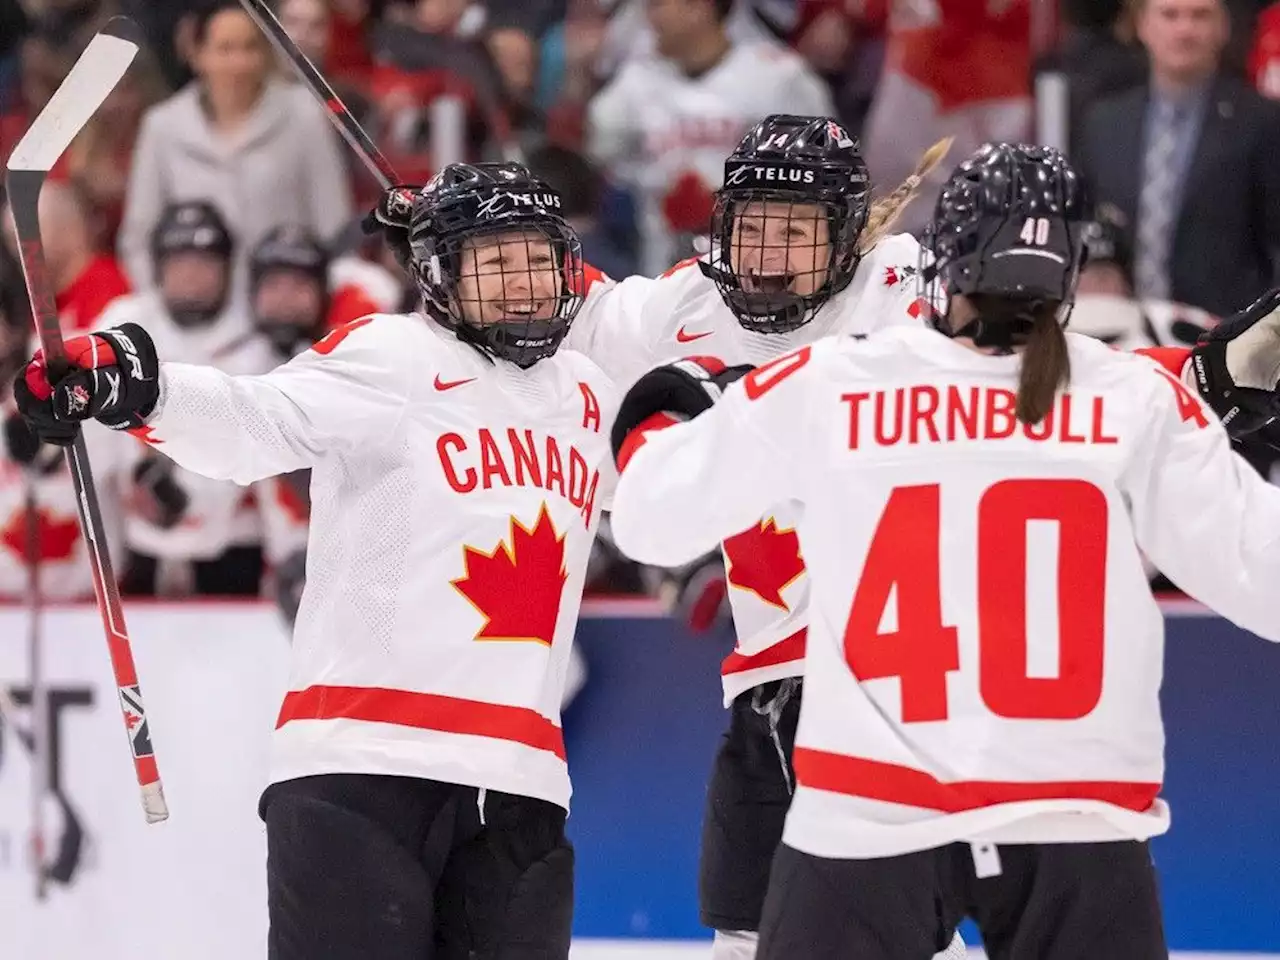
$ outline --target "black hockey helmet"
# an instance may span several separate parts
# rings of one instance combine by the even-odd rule
[[[330,303],[329,279],[330,251],[310,229],[297,225],[284,225],[271,230],[251,252],[249,266],[253,321],[256,328],[286,357],[292,357],[299,346],[312,342],[322,335]],[[313,285],[318,295],[309,311],[304,311],[307,295],[301,299],[287,288],[267,291],[264,295],[275,303],[262,303],[259,295],[264,282],[279,272],[302,277]]]
[[[869,174],[858,143],[837,121],[826,117],[771,115],[759,123],[745,136],[725,162],[723,186],[717,191],[711,225],[712,252],[703,272],[714,281],[724,301],[745,329],[763,333],[785,333],[808,323],[823,304],[850,284],[859,261],[858,242],[868,219],[870,185]],[[790,225],[784,228],[789,241],[775,244],[777,268],[767,263],[765,203],[786,205],[781,219],[791,221],[791,209],[798,204],[814,205],[824,212],[830,241],[829,251],[817,261],[803,286],[813,288],[804,294],[793,291],[800,277],[791,273],[790,251],[813,244],[816,238],[791,237]],[[742,215],[758,204],[759,217],[746,222]]]
[[[955,169],[941,190],[932,222],[927,226],[921,255],[928,261],[920,271],[928,286],[939,279],[947,295],[998,297],[1029,304],[1056,303],[1062,305],[1061,320],[1065,324],[1085,257],[1084,226],[1089,214],[1082,179],[1059,151],[1048,147],[1002,143],[985,145]],[[938,322],[939,329],[948,335],[968,336],[983,345],[1009,345],[1030,329],[1029,312],[995,329],[979,317],[957,332],[947,322]],[[932,298],[937,291],[925,291]]]
[[[265,274],[275,270],[290,270],[306,275],[327,287],[331,256],[328,249],[310,229],[299,225],[285,225],[273,229],[259,243],[250,254],[250,272],[251,286],[256,286]]]
[[[580,241],[561,213],[562,196],[520,164],[512,162],[452,163],[425,185],[415,199],[410,223],[411,269],[431,316],[481,352],[527,367],[555,353],[582,305],[583,275]]]
[[[182,327],[198,327],[212,322],[222,311],[230,288],[231,262],[235,244],[225,220],[213,204],[203,200],[173,202],[164,208],[151,234],[151,252],[157,286],[175,323]],[[165,281],[165,265],[169,258],[180,253],[203,253],[223,261],[225,266],[222,282],[216,286],[200,284],[201,289],[187,288],[184,280],[182,290],[173,290]]]

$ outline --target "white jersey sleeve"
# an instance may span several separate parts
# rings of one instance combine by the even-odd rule
[[[618,282],[602,276],[592,279],[582,308],[572,324],[564,346],[586,355],[616,383],[624,386],[635,380],[639,375],[661,362],[658,349],[662,331],[662,317],[656,313],[670,298],[664,294],[672,293],[679,283],[670,277],[656,278],[632,276]]]
[[[1136,456],[1121,485],[1130,500],[1135,538],[1147,557],[1179,588],[1237,624],[1273,641],[1280,641],[1280,628],[1276,615],[1276,585],[1280,580],[1280,490],[1265,481],[1245,460],[1232,451],[1224,427],[1198,397],[1162,368],[1156,375],[1169,386],[1155,390],[1150,405],[1152,420],[1145,453]]]
[[[809,362],[815,348],[808,345],[760,367],[730,387],[716,406],[692,421],[649,433],[623,470],[614,499],[611,523],[615,543],[625,554],[642,563],[673,568],[715,549],[724,539],[758,523],[771,506],[797,495],[800,481],[791,467],[792,462],[774,438],[786,435],[806,422],[803,385],[790,376]]]
[[[147,439],[182,466],[208,477],[233,480],[241,484],[312,466],[332,447],[345,452],[363,446],[393,442],[420,382],[404,348],[405,325],[422,322],[409,315],[375,315],[339,327],[305,353],[265,375],[235,377],[207,367],[164,363],[161,367],[161,400],[148,426]]]

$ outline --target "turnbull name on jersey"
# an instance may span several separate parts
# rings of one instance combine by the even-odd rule
[[[441,433],[435,445],[446,481],[456,493],[465,494],[498,486],[537,487],[565,498],[580,512],[587,527],[591,525],[600,477],[598,469],[588,468],[588,459],[571,444],[564,445],[551,434],[541,434],[533,430],[512,428],[490,430],[482,427],[475,431]]]
[[[846,393],[840,396],[847,409],[849,426],[848,449],[1009,439],[1016,436],[1035,441],[1054,441],[1065,444],[1115,445],[1119,438],[1108,432],[1106,404],[1102,396],[1076,396],[1063,392],[1045,419],[1034,425],[1022,425],[1015,416],[1016,392],[1004,388],[918,385],[879,391]]]

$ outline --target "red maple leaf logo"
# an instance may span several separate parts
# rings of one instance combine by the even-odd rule
[[[79,523],[75,518],[60,519],[41,506],[37,511],[37,522],[39,557],[42,561],[62,561],[70,558],[80,537]],[[18,508],[0,533],[0,542],[18,558],[23,560],[27,555],[27,529],[25,508]]]
[[[469,546],[464,547],[465,576],[450,582],[486,620],[474,639],[537,642],[550,646],[553,640],[564,586],[567,576],[564,564],[564,534],[558,536],[544,501],[533,528],[527,528],[514,517],[510,517],[510,548],[501,540],[491,554]]]
[[[733,586],[754,592],[764,601],[785,611],[790,609],[780,593],[804,572],[805,566],[800,553],[798,537],[794,529],[779,529],[774,519],[770,518],[756,526],[725,540],[724,549],[728,563],[727,580]]]
[[[714,196],[711,190],[696,172],[686,171],[675,182],[662,201],[663,214],[670,228],[677,233],[705,234],[709,229],[714,203]]]

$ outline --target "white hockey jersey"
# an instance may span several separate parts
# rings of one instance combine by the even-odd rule
[[[593,363],[567,349],[527,370],[488,359],[419,315],[381,315],[347,323],[291,362],[261,377],[232,377],[210,368],[163,363],[161,401],[147,432],[161,450],[192,471],[240,483],[310,467],[312,519],[305,588],[294,632],[292,670],[274,741],[273,780],[336,772],[405,775],[499,790],[568,805],[570,791],[558,714],[591,543],[614,486],[608,431],[616,406],[613,386]]]
[[[1134,350],[1146,347],[1194,346],[1200,335],[1218,324],[1218,318],[1200,308],[1168,301],[1144,300],[1101,294],[1078,295],[1072,310],[1068,329],[1103,341],[1121,350]]]
[[[772,44],[748,43],[734,45],[720,63],[697,77],[689,77],[672,62],[656,55],[629,60],[588,105],[588,153],[619,180],[636,190],[641,217],[642,251],[641,272],[652,278],[693,249],[680,249],[678,240],[705,233],[711,212],[712,192],[721,185],[725,158],[753,125],[772,113],[830,115],[834,112],[826,87],[797,54]]]
[[[275,507],[272,490],[255,491],[252,497],[234,483],[210,479],[178,467],[172,479],[189,497],[188,507],[179,523],[167,529],[154,524],[140,512],[130,512],[125,521],[125,537],[130,548],[148,556],[181,560],[206,560],[216,558],[232,546],[263,542],[264,527],[257,502],[258,498],[270,509]],[[228,322],[226,317],[204,327],[185,329],[174,323],[157,291],[148,291],[117,298],[101,315],[96,326],[99,330],[133,321],[146,329],[154,341],[158,356],[167,361],[210,365],[229,374],[264,374],[279,362],[266,339],[247,331],[241,321]],[[120,434],[117,443],[137,446],[137,440]]]
[[[881,240],[860,263],[852,283],[822,308],[811,322],[787,334],[763,334],[746,331],[723,302],[712,281],[703,275],[695,260],[678,265],[657,281],[635,276],[617,284],[594,284],[571,331],[569,344],[597,361],[620,385],[629,385],[653,367],[692,355],[713,356],[728,365],[765,363],[793,349],[836,333],[868,333],[886,326],[921,326],[925,303],[918,298],[917,267],[921,248],[909,235],[892,235]],[[796,505],[784,497],[750,526],[723,543],[731,609],[739,644],[721,666],[725,706],[754,685],[802,674],[809,588],[795,530]]]
[[[812,601],[805,692],[794,757],[797,785],[783,841],[804,852],[827,857],[878,857],[937,847],[955,841],[1082,842],[1145,838],[1168,829],[1168,808],[1158,797],[1163,775],[1163,734],[1158,695],[1162,675],[1163,619],[1143,576],[1139,547],[1188,593],[1265,639],[1280,640],[1280,494],[1233,452],[1218,419],[1180,381],[1150,361],[1070,334],[1072,382],[1043,423],[1024,428],[1013,414],[1019,358],[982,355],[931,331],[898,328],[865,339],[835,338],[780,358],[733,385],[714,409],[691,422],[648,434],[624,468],[611,520],[617,545],[641,562],[684,563],[787,496],[803,504],[798,529],[811,577]]]
[[[0,443],[0,600],[13,602],[29,597],[27,484],[33,492],[38,543],[40,597],[47,601],[86,601],[94,598],[91,562],[79,525],[74,486],[62,452],[49,444],[41,448],[34,471],[30,474],[6,457]],[[130,472],[143,446],[130,437],[120,437],[95,422],[84,426],[84,437],[102,515],[109,554],[118,577],[124,573],[125,556],[122,547],[122,516],[131,491]]]

